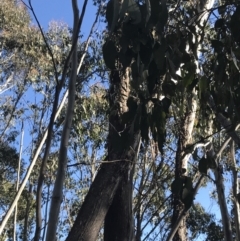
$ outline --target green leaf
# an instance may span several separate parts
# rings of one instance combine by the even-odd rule
[[[240,41],[240,5],[238,5],[234,13],[231,18],[230,24],[230,28],[233,36],[236,41]]]
[[[218,10],[219,15],[224,14],[226,10],[226,6],[220,6],[219,5]]]
[[[128,8],[126,9],[126,13],[128,13],[128,18],[131,22],[131,24],[139,24],[141,21],[141,12],[139,7],[137,3],[133,0],[128,0]]]
[[[110,0],[107,5],[106,12],[106,17],[108,24],[108,28],[111,29],[112,24],[113,20],[114,6],[114,0]]]
[[[165,59],[166,46],[166,42],[164,41],[162,41],[162,44],[160,44],[156,43],[154,47],[153,52],[154,59],[156,63],[158,68],[161,69],[163,67]]]
[[[152,48],[150,43],[146,44],[145,45],[141,43],[140,46],[140,52],[139,52],[142,63],[146,65],[147,66],[148,66],[151,60],[152,56]]]
[[[199,89],[201,93],[204,93],[206,91],[208,83],[208,81],[205,75],[201,77],[199,81]]]
[[[193,204],[194,196],[192,190],[186,189],[188,188],[183,188],[182,195],[182,202],[184,203],[185,207],[185,209],[189,209],[192,205]]]
[[[161,100],[161,101],[163,109],[163,110],[165,113],[169,113],[169,108],[171,104],[171,100],[168,98],[166,97]]]
[[[192,84],[192,83],[195,78],[196,69],[196,65],[192,59],[192,61],[190,60],[191,61],[187,62],[182,66],[181,71],[183,78],[183,82],[182,80],[183,86],[184,88],[185,86],[185,88]]]
[[[186,184],[183,186],[189,190],[192,190],[193,188],[192,178],[191,177],[187,177],[186,175],[185,179],[184,183]]]
[[[200,159],[199,163],[198,168],[201,173],[207,174],[208,166],[208,160],[207,159],[203,157],[204,158]]]
[[[168,18],[168,10],[165,2],[164,4],[159,5],[161,6],[161,11],[159,15],[159,20],[157,25],[157,29],[161,34],[164,30],[164,28],[167,22]]]
[[[217,40],[211,40],[212,47],[213,47],[215,52],[221,52],[223,47],[223,43],[221,41]]]
[[[131,65],[132,59],[134,55],[134,54],[131,49],[128,48],[126,52],[124,53],[123,51],[119,51],[121,52],[117,55],[119,55],[119,61],[122,63],[123,67],[124,68],[129,67]]]
[[[115,62],[117,55],[117,51],[115,45],[115,44],[112,40],[108,40],[108,42],[107,40],[103,46],[103,58],[107,67],[111,69],[115,69]]]
[[[170,96],[174,96],[176,92],[176,84],[172,81],[170,79],[170,81],[166,79],[166,78],[170,77],[171,78],[167,72],[166,77],[165,75],[165,80],[162,85],[162,88],[164,95]]]
[[[135,98],[131,96],[130,96],[127,101],[127,105],[129,109],[129,111],[134,112],[135,115],[135,112],[138,106],[136,98]]]
[[[183,182],[182,178],[178,178],[174,180],[171,185],[171,190],[174,195],[176,195],[180,194],[180,193],[182,190],[183,186]]]
[[[225,20],[221,18],[217,20],[216,21],[214,26],[216,31],[217,30],[218,30],[223,28],[225,24]]]
[[[193,82],[195,74],[192,70],[191,72],[187,73],[183,78],[183,85],[185,88],[189,86]]]

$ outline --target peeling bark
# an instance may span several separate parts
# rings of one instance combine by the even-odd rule
[[[188,109],[186,111],[185,117],[182,121],[182,127],[180,131],[176,155],[175,168],[175,180],[181,177],[187,175],[187,165],[190,155],[185,153],[187,145],[191,143],[192,137],[192,133],[195,119],[196,115],[197,103],[195,97],[196,93],[197,92],[193,91],[188,98]],[[184,205],[181,201],[180,193],[179,195],[174,195],[173,206],[172,227],[174,227],[184,209]],[[179,221],[179,226],[177,230],[173,239],[175,241],[187,241],[186,216],[182,216],[180,223]]]

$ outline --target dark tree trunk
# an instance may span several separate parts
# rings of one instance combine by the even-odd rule
[[[91,186],[82,206],[81,207],[78,214],[73,226],[66,240],[67,241],[96,241],[99,231],[102,226],[103,222],[118,186],[126,169],[128,168],[128,163],[124,161],[121,162],[119,162],[102,164],[94,181]]]
[[[132,177],[131,179],[128,171],[124,173],[124,176],[117,190],[112,203],[105,219],[104,232],[104,241],[127,241],[132,240],[133,233],[132,212]]]
[[[135,127],[135,123],[139,122],[140,117],[137,111],[131,119],[124,122],[122,116],[128,112],[127,101],[130,93],[129,76],[128,68],[124,74],[120,74],[119,71],[112,71],[110,77],[111,84],[109,93],[110,99],[109,130],[108,143],[108,162],[102,164],[92,184],[70,232],[66,241],[96,241],[100,229],[107,214],[104,227],[105,240],[113,241],[118,240],[120,241],[129,240],[132,229],[132,210],[131,206],[132,184],[132,179],[130,174],[135,158],[139,141],[139,132],[138,127]]]
[[[128,167],[123,174],[123,177],[117,190],[112,203],[105,218],[104,231],[104,241],[127,241],[132,240],[133,232],[132,203],[132,177],[131,173],[136,154],[139,141],[139,137],[138,130],[134,126],[136,120],[137,113],[133,114],[134,118],[130,120],[127,124],[120,120],[129,110],[127,106],[127,102],[130,92],[130,85],[129,80],[130,74],[130,70],[126,69],[125,73],[121,75],[116,71],[111,73],[112,88],[113,86],[116,91],[116,86],[119,91],[119,95],[110,102],[110,108],[120,113],[116,115],[114,111],[113,111],[109,118],[110,123],[108,145],[109,160],[120,159],[128,153],[126,161],[129,163]],[[119,135],[123,136],[120,141]],[[119,142],[115,141],[119,138]]]

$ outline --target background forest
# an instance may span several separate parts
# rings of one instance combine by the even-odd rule
[[[71,1],[74,22],[70,27],[62,22],[51,22],[47,30],[43,30],[30,0],[0,0],[0,241],[51,241],[56,240],[77,241],[152,241],[184,241],[188,240],[227,241],[240,241],[240,192],[239,188],[240,132],[240,4],[238,0],[193,0],[189,1],[173,0],[111,0]],[[92,13],[92,25],[87,36],[82,30],[87,5],[95,6],[96,13]],[[208,203],[216,203],[215,214],[208,207]],[[100,23],[104,30],[98,28]]]

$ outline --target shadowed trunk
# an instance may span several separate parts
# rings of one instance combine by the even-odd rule
[[[105,218],[105,240],[119,240],[123,241],[128,239],[132,231],[132,210],[131,206],[132,180],[130,173],[134,162],[140,137],[138,127],[135,127],[135,123],[139,122],[140,118],[137,112],[126,122],[122,117],[128,113],[127,101],[130,93],[129,77],[130,73],[128,68],[124,75],[116,71],[112,71],[110,77],[109,103],[110,103],[109,125],[108,148],[108,160],[102,164],[93,182],[71,230],[66,241],[95,241]]]
[[[119,115],[121,119],[129,110],[127,104],[130,92],[130,71],[128,67],[124,74],[114,71],[112,71],[111,75],[112,87],[116,86],[119,90],[119,98],[117,97],[110,101],[110,108],[117,110],[116,102],[120,107],[116,116],[114,110],[109,118],[110,123],[108,145],[109,160],[120,159],[128,149],[131,152],[130,156],[131,163],[129,163],[128,167],[123,174],[123,177],[120,183],[106,217],[104,227],[104,241],[127,241],[132,239],[133,233],[132,203],[132,175],[130,174],[134,165],[133,164],[137,151],[138,144],[140,139],[139,138],[138,130],[134,128],[135,121],[140,121],[135,116],[127,125],[119,119]],[[122,136],[122,140],[118,137]],[[111,89],[113,91],[117,88]],[[115,140],[119,139],[119,141]]]
[[[132,201],[131,203],[132,197],[132,180],[129,176],[128,170],[126,171],[122,180],[117,190],[112,203],[105,219],[104,232],[104,241],[113,240],[125,241],[132,240],[133,233],[132,212]]]

